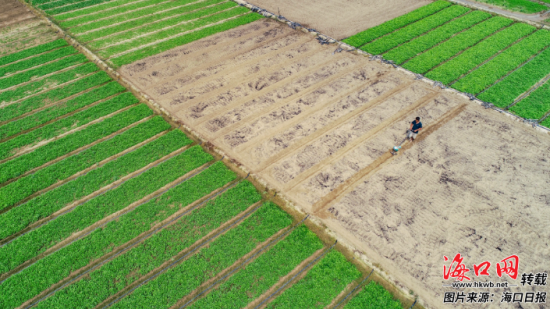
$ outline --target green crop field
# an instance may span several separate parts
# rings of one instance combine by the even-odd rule
[[[505,109],[521,117],[537,121],[542,125],[548,127],[547,117],[550,112],[550,108],[541,93],[547,93],[538,89],[550,74],[550,30],[538,30],[533,26],[483,12],[473,10],[441,0],[439,0],[421,8],[345,39],[344,42],[371,54],[378,55],[415,73],[422,75],[465,93],[477,96],[480,100],[494,104],[498,108]],[[495,0],[486,2],[524,12],[539,12],[541,7],[548,10],[546,6],[525,0]]]
[[[110,306],[117,308],[221,307],[242,308],[255,302],[275,308],[319,308],[338,300],[357,301],[348,291],[359,293],[373,284],[331,243],[324,242],[299,219],[291,217],[244,177],[240,176],[155,112],[63,39],[50,37],[39,43],[14,50],[0,57],[0,296],[0,308],[34,307],[39,308],[90,308]],[[188,1],[67,0],[51,1],[37,0],[32,4],[49,14],[71,33],[113,64],[120,65],[262,18],[231,2],[222,0]],[[381,308],[395,308],[402,305],[381,287],[359,302]],[[486,16],[473,14],[460,27],[482,21]],[[273,289],[282,291],[274,296]]]

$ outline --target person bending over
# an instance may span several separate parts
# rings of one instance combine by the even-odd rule
[[[407,137],[408,138],[412,141],[411,142],[416,138],[418,133],[422,128],[422,124],[420,121],[420,117],[416,117],[416,119],[411,123],[409,131]]]

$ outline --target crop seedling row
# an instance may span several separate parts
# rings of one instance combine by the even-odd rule
[[[36,55],[42,53],[61,47],[67,46],[68,45],[66,41],[62,39],[59,39],[54,41],[43,44],[15,53],[5,56],[0,58],[0,66],[1,66],[17,61]]]
[[[527,97],[522,100],[510,108],[510,111],[524,118],[529,119],[539,119],[543,117],[550,109],[550,82],[547,82],[534,91]],[[548,118],[541,125],[548,127]]]
[[[152,236],[136,247],[110,261],[98,269],[90,273],[87,278],[79,281],[58,292],[53,296],[38,305],[38,308],[49,308],[53,305],[64,307],[78,304],[79,308],[93,308],[109,297],[118,292],[170,259],[224,223],[245,210],[251,205],[261,199],[253,185],[245,181],[214,199],[210,201],[204,206],[181,218],[171,226],[164,229]],[[238,229],[243,233],[236,237],[244,238],[248,251],[280,229],[282,224],[291,220],[283,212],[278,219],[273,221],[273,217],[264,217],[254,216],[243,223],[245,228]],[[221,257],[225,261],[233,257],[234,252],[240,253],[239,247],[234,247],[235,243],[230,243]],[[233,234],[232,240],[236,240]],[[243,254],[238,254],[238,258]]]
[[[60,186],[35,197],[20,206],[11,209],[0,216],[0,240],[20,231],[32,223],[48,216],[77,200],[93,193],[103,187],[175,151],[193,142],[178,130],[173,130],[168,133],[128,153],[109,162],[104,165]]]
[[[344,309],[402,309],[403,307],[399,301],[393,299],[392,295],[379,284],[377,282],[371,281],[353,298],[344,306]]]

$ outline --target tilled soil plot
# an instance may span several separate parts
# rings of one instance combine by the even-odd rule
[[[407,13],[420,7],[428,4],[432,1],[426,0],[387,0],[383,1],[375,0],[338,0],[320,1],[310,0],[304,1],[282,0],[275,1],[269,0],[248,0],[249,3],[256,5],[277,15],[281,15],[291,20],[309,28],[314,28],[327,35],[340,40],[377,25]]]
[[[334,53],[335,46],[321,46],[311,36],[267,20],[262,20],[167,52],[122,68],[121,72],[181,121],[303,209],[318,216],[340,235],[352,243],[397,280],[418,293],[428,306],[438,308],[442,302],[441,264],[445,255],[453,257],[459,251],[471,263],[480,263],[488,257],[495,263],[512,254],[523,256],[521,267],[530,272],[543,271],[548,235],[525,222],[537,211],[540,215],[534,222],[543,226],[548,220],[550,172],[548,168],[550,137],[515,122],[405,74],[389,66],[347,53]],[[405,142],[397,157],[391,154],[391,148],[403,141],[410,122],[417,116],[421,117],[425,128],[414,143]],[[496,239],[482,247],[475,233],[482,233],[483,239]],[[503,236],[495,223],[505,218],[509,220],[500,227],[507,233]],[[469,216],[478,218],[487,214],[494,217],[467,221]],[[523,207],[528,215],[522,219]],[[530,245],[528,249],[518,241]]]
[[[12,25],[19,24],[25,21],[30,20],[35,18],[35,15],[22,4],[15,0],[5,0],[0,3],[0,30],[5,27]]]

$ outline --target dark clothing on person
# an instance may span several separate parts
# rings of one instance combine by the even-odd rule
[[[414,121],[412,123],[413,127],[412,125],[412,130],[414,133],[418,133],[415,131],[419,129],[422,128],[422,123],[420,122],[416,123],[418,122]]]

